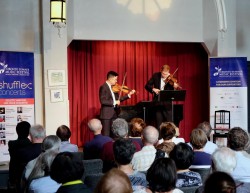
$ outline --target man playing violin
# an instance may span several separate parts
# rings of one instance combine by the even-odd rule
[[[103,127],[103,135],[109,136],[112,123],[118,116],[117,108],[119,108],[120,102],[121,102],[130,98],[135,92],[135,90],[131,90],[127,95],[121,97],[120,93],[114,93],[112,89],[112,86],[116,85],[118,77],[118,73],[117,73],[113,71],[109,71],[107,74],[107,78],[106,82],[102,85],[100,86],[99,91],[99,99],[101,104],[100,117]]]
[[[148,80],[145,86],[145,89],[149,92],[153,94],[153,101],[155,101],[155,103],[158,99],[158,94],[159,94],[161,90],[172,90],[177,89],[179,85],[177,83],[170,73],[170,67],[167,65],[163,65],[160,72],[154,73],[152,77]],[[156,122],[156,126],[158,130],[160,125],[163,121],[171,121],[172,117],[171,110],[170,108],[170,111],[166,105],[157,105],[155,106]]]

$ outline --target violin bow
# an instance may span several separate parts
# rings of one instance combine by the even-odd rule
[[[122,90],[124,86],[127,73],[126,71],[123,78],[123,81],[121,87],[121,91],[120,89],[118,100],[120,100],[121,96]]]
[[[174,75],[178,70],[178,68],[176,68],[176,69],[172,75],[173,77]],[[166,85],[169,81],[169,80],[165,83]]]

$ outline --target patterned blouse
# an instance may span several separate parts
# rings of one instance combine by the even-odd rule
[[[177,179],[176,186],[177,188],[184,187],[197,186],[201,186],[202,184],[202,180],[200,174],[196,172],[190,171],[185,172],[177,173]]]

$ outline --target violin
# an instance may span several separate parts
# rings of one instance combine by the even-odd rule
[[[171,86],[176,86],[176,89],[179,89],[177,88],[182,89],[182,87],[176,82],[178,82],[176,78],[175,79],[171,73],[165,80],[165,84],[169,83]]]
[[[115,93],[123,92],[127,94],[128,93],[132,90],[134,90],[127,87],[128,86],[123,86],[123,87],[117,83],[116,84],[112,86],[112,91]]]

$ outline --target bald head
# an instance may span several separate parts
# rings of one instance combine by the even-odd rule
[[[92,119],[88,122],[88,126],[90,130],[91,131],[96,135],[101,133],[102,127],[101,121],[98,119],[94,119],[96,118]]]
[[[158,141],[159,133],[157,129],[155,127],[151,126],[146,126],[144,129],[142,134],[143,136],[144,145],[153,145]]]

